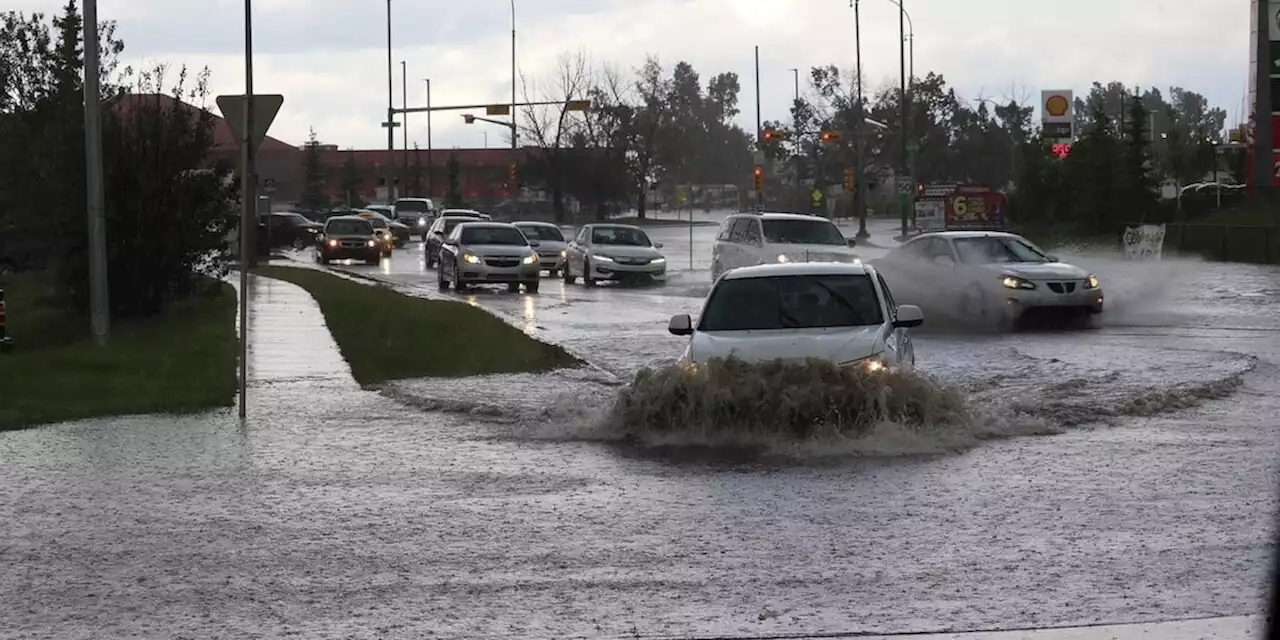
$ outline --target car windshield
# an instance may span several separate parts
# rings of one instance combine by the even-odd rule
[[[386,220],[378,216],[371,216],[366,218],[371,224],[375,228],[380,229],[384,229],[388,228],[388,224]]]
[[[424,201],[400,201],[395,204],[395,210],[398,212],[410,212],[419,213],[429,211],[428,203]]]
[[[478,245],[528,245],[527,238],[518,228],[507,226],[468,226],[462,230],[460,240],[461,244]]]
[[[884,321],[879,300],[869,275],[805,275],[731,279],[724,279],[713,290],[700,321],[699,331],[737,331],[818,328],[879,325]]]
[[[373,235],[373,228],[367,221],[347,219],[331,220],[327,223],[326,231],[327,235]]]
[[[443,234],[447,235],[459,224],[465,222],[473,222],[475,219],[457,218],[449,218],[443,220],[441,231]]]
[[[312,221],[304,215],[296,213],[289,213],[287,214],[282,214],[282,218],[289,220],[296,224],[303,225],[308,225],[312,224]]]
[[[517,225],[520,230],[530,239],[537,239],[543,241],[564,241],[564,237],[559,228],[553,226],[537,225]]]
[[[956,238],[954,244],[962,262],[972,264],[1027,263],[1029,262],[1038,263],[1049,262],[1047,256],[1026,242],[1018,238],[1006,237],[976,237],[972,238]]]
[[[600,245],[646,246],[653,246],[646,233],[638,229],[626,227],[595,227],[592,232],[592,243]]]
[[[763,234],[766,242],[784,244],[846,245],[847,241],[837,227],[826,219],[804,220],[782,219],[767,219],[762,221],[763,227]]]

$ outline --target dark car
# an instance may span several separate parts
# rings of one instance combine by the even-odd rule
[[[271,247],[290,246],[299,250],[309,246],[314,246],[317,238],[324,226],[311,220],[302,214],[290,212],[275,212],[270,214],[260,215],[259,219],[260,225],[266,225],[265,233],[269,234]]]
[[[383,254],[383,245],[370,222],[358,216],[336,216],[328,219],[323,229],[317,249],[317,261],[322,264],[328,264],[331,260],[350,259],[360,259],[371,265],[378,265]]]
[[[453,230],[460,223],[481,221],[475,216],[459,216],[447,215],[436,219],[428,231],[424,244],[424,250],[426,266],[430,268],[437,265],[439,253],[445,239]]]
[[[425,241],[430,226],[435,220],[437,213],[433,200],[426,198],[401,198],[395,202],[389,217],[396,221],[409,227]]]

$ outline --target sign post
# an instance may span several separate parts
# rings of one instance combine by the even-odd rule
[[[240,282],[239,317],[240,355],[239,362],[239,417],[246,418],[248,303],[248,269],[256,260],[256,248],[252,241],[256,227],[255,221],[257,216],[256,177],[253,166],[256,153],[283,102],[283,96],[278,94],[256,95],[252,93],[252,73],[249,65],[246,85],[247,93],[243,95],[224,95],[216,97],[216,102],[228,127],[236,139],[242,154],[241,182],[242,186],[239,253]]]
[[[1073,94],[1071,90],[1046,90],[1041,92],[1041,109],[1042,135],[1045,140],[1054,146],[1060,157],[1065,156],[1074,140],[1074,105]]]

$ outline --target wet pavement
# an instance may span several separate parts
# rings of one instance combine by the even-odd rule
[[[541,381],[519,376],[466,382],[410,381],[377,393],[356,389],[310,298],[292,284],[253,279],[250,420],[242,425],[231,410],[198,417],[97,420],[0,435],[0,512],[6,515],[0,546],[0,638],[207,637],[649,637],[983,630],[1254,615],[1259,609],[1271,553],[1280,403],[1280,321],[1272,310],[1280,294],[1276,271],[1235,265],[1134,265],[1095,260],[1121,306],[1100,331],[1003,336],[920,335],[920,366],[964,386],[993,407],[1046,406],[1076,418],[1110,418],[1112,424],[1038,430],[1013,420],[977,434],[888,433],[859,453],[932,453],[912,456],[831,456],[752,463],[678,459],[618,446],[592,425],[591,411],[605,405],[616,381],[587,370]],[[669,314],[696,310],[710,278],[697,264],[653,290],[546,286],[540,296],[479,293],[465,297],[545,339],[561,342],[623,379],[646,361],[672,358],[684,345],[664,333]],[[352,269],[434,297],[434,273],[414,269],[413,246],[379,268]],[[1217,383],[1238,385],[1229,399],[1193,406],[1194,392]],[[428,412],[434,396],[483,401],[484,410],[454,405]],[[674,256],[685,228],[653,231]],[[1049,431],[1059,434],[994,440],[954,451],[980,437]],[[1221,621],[1222,637],[1241,637],[1250,619]],[[1151,637],[1176,637],[1162,626]]]

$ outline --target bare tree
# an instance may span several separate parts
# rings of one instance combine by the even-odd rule
[[[623,200],[632,190],[626,159],[632,146],[632,133],[636,110],[633,103],[633,87],[615,67],[606,65],[592,73],[590,87],[587,94],[591,101],[591,107],[572,134],[575,164],[568,187],[579,200],[588,201],[594,206],[596,220],[606,220],[610,203]]]
[[[569,108],[570,101],[585,99],[590,85],[590,71],[586,55],[582,52],[561,54],[558,60],[557,73],[547,89],[539,91],[533,82],[522,76],[524,101],[555,103],[548,105],[531,105],[523,107],[519,126],[522,136],[533,143],[528,172],[541,178],[551,193],[556,223],[565,222],[564,198],[566,153],[565,148],[570,141],[575,123]]]

